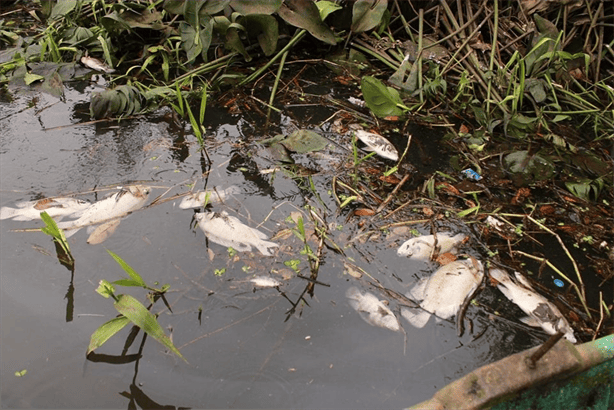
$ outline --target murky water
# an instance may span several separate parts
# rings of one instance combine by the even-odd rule
[[[429,322],[424,329],[415,329],[402,320],[406,335],[368,325],[349,305],[344,293],[351,286],[358,286],[386,300],[387,295],[368,283],[376,281],[401,294],[434,266],[397,257],[396,252],[401,236],[391,245],[383,235],[345,249],[346,255],[373,277],[358,280],[344,272],[344,257],[325,246],[313,298],[307,294],[292,316],[287,313],[309,282],[295,275],[283,262],[298,258],[301,275],[309,277],[308,258],[300,253],[304,245],[293,235],[275,240],[282,245],[274,258],[250,252],[229,256],[227,248],[208,241],[191,219],[195,211],[178,209],[178,199],[139,210],[123,220],[114,235],[101,245],[86,245],[87,233],[79,232],[68,240],[76,261],[74,275],[58,262],[52,239],[40,232],[13,232],[40,226],[40,222],[3,221],[0,225],[2,406],[14,408],[123,408],[132,400],[140,407],[168,406],[206,408],[308,407],[401,408],[429,398],[437,389],[477,367],[539,343],[512,322],[491,321],[487,313],[477,308],[468,309],[475,328],[459,339],[453,322]],[[295,225],[287,220],[291,212],[302,211],[308,231],[314,227],[304,206],[309,203],[329,224],[338,224],[328,235],[342,247],[360,232],[355,218],[346,223],[347,212],[340,213],[330,191],[335,170],[331,157],[341,164],[351,153],[336,147],[325,160],[303,155],[300,163],[318,171],[312,178],[320,199],[310,192],[305,178],[294,178],[283,172],[259,173],[275,166],[269,153],[253,142],[297,126],[317,130],[349,148],[349,138],[330,133],[329,124],[317,125],[333,113],[327,110],[315,111],[310,124],[294,124],[287,116],[280,119],[280,127],[263,136],[250,121],[211,108],[207,113],[206,147],[212,163],[204,158],[187,126],[174,124],[167,110],[119,124],[103,122],[89,124],[88,107],[90,88],[67,90],[65,103],[44,95],[17,94],[14,101],[0,103],[1,206],[43,197],[80,193],[79,197],[95,201],[116,190],[105,188],[138,181],[154,187],[150,199],[211,187],[237,185],[241,192],[223,205],[213,205],[212,210],[225,210],[271,236]],[[97,350],[92,361],[84,357],[92,331],[117,314],[111,302],[94,292],[100,280],[117,280],[126,275],[104,249],[117,253],[150,283],[171,284],[167,297],[172,313],[159,301],[152,311],[161,313],[159,321],[190,364],[186,364],[149,337],[138,361],[131,360],[141,344],[141,334],[122,358],[128,327]],[[284,282],[280,288],[256,288],[247,280],[263,273]],[[479,299],[497,305],[498,293],[487,288]],[[415,130],[413,139],[434,140],[432,130]],[[129,293],[144,302],[144,292],[119,287],[118,293]],[[436,144],[419,143],[420,150],[437,152]],[[390,308],[398,315],[399,303],[390,298]],[[449,229],[468,232],[467,228],[456,224]],[[14,372],[27,369],[25,377],[15,377]],[[416,225],[417,229],[427,233],[428,226]]]

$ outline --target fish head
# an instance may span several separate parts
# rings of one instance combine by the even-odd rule
[[[149,193],[151,192],[151,188],[148,186],[136,185],[132,185],[134,186],[129,186],[127,189],[133,196],[144,199],[148,197]]]

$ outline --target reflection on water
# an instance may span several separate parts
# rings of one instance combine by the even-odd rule
[[[493,322],[486,309],[469,308],[474,330],[458,339],[453,321],[432,322],[417,330],[400,320],[406,334],[370,326],[349,306],[344,293],[353,285],[383,301],[396,317],[405,302],[394,294],[402,295],[421,277],[433,271],[428,263],[400,258],[395,254],[401,239],[390,245],[385,234],[361,236],[376,226],[358,226],[339,208],[331,193],[331,180],[345,164],[350,146],[349,137],[326,132],[337,143],[321,156],[296,155],[296,171],[311,175],[311,179],[275,169],[270,152],[255,142],[302,126],[288,117],[280,118],[278,129],[265,130],[247,121],[208,108],[205,142],[211,162],[199,151],[195,138],[165,109],[150,117],[121,122],[72,125],[78,119],[83,122],[90,87],[83,94],[68,89],[66,105],[42,96],[36,109],[23,109],[31,101],[25,96],[1,107],[3,114],[14,113],[0,124],[2,181],[0,207],[16,202],[73,193],[93,202],[103,199],[109,188],[138,181],[153,187],[148,204],[162,194],[158,203],[134,212],[103,245],[86,245],[86,232],[77,232],[69,241],[75,260],[74,280],[57,261],[51,238],[39,232],[9,232],[16,229],[39,227],[39,222],[2,221],[0,254],[2,283],[1,369],[3,406],[17,407],[122,407],[131,402],[140,407],[159,405],[190,407],[405,407],[430,397],[437,388],[478,366],[538,343],[509,322]],[[153,310],[190,364],[183,363],[150,338],[144,342],[140,360],[114,365],[105,360],[86,363],[84,357],[92,331],[117,314],[111,303],[94,292],[100,280],[115,281],[125,274],[106,252],[105,248],[117,253],[149,282],[170,283],[168,298],[172,313],[159,302]],[[226,211],[279,244],[270,259],[253,252],[229,253],[227,247],[209,241],[193,223],[193,215],[204,210],[179,209],[182,193],[232,185],[239,187],[231,201],[209,205],[212,212]],[[297,221],[289,216],[300,211],[309,248],[322,258],[318,273],[314,275],[303,242],[292,230],[297,230]],[[129,331],[127,327],[96,352],[100,357],[121,355]],[[249,279],[264,274],[284,284],[278,288],[258,288]],[[360,280],[343,271],[346,256],[362,271]],[[72,321],[66,320],[66,289],[73,285],[71,296]],[[125,354],[138,354],[142,342],[140,334]],[[325,230],[338,249],[329,242],[320,244],[317,229]],[[326,109],[313,118],[314,125],[332,116]],[[27,376],[18,379],[13,373],[27,368]],[[142,299],[137,289],[120,289]],[[463,230],[458,227],[445,227],[454,232]]]

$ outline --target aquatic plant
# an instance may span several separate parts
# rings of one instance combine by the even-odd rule
[[[110,338],[124,328],[127,324],[132,323],[185,361],[187,361],[175,346],[157,321],[157,316],[149,311],[160,297],[170,311],[170,308],[164,295],[170,286],[166,284],[160,288],[150,287],[136,271],[115,253],[106,250],[130,277],[111,282],[103,279],[96,290],[102,297],[114,299],[114,306],[121,315],[108,321],[102,325],[92,334],[87,352],[89,354],[101,346]],[[147,296],[151,303],[148,309],[132,296],[125,294],[116,294],[115,286],[141,287],[149,291]]]

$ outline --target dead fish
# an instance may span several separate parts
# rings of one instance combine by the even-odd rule
[[[80,61],[85,66],[94,70],[107,73],[112,73],[116,70],[112,68],[105,63],[98,59],[91,57],[87,56],[83,56]]]
[[[71,236],[84,226],[91,226],[109,222],[114,219],[122,217],[144,206],[150,192],[150,188],[145,186],[137,185],[126,187],[106,198],[91,205],[81,213],[80,217],[76,220],[58,223],[58,227],[64,230],[65,235],[67,238]]]
[[[349,300],[350,306],[360,314],[361,318],[371,325],[389,329],[393,331],[399,331],[401,328],[400,324],[397,318],[384,302],[380,300],[374,295],[367,292],[363,293],[357,287],[350,287],[346,292],[346,296]]]
[[[465,299],[472,294],[482,281],[484,274],[482,263],[471,257],[468,259],[455,261],[443,266],[432,275],[419,281],[406,296],[420,302],[421,310],[403,308],[401,314],[414,326],[421,329],[427,323],[432,314],[436,315],[438,321],[449,318],[457,314]]]
[[[209,240],[220,245],[234,248],[239,251],[251,251],[252,247],[257,248],[264,256],[272,256],[271,248],[280,246],[273,242],[267,242],[268,236],[262,232],[241,223],[239,219],[233,216],[229,216],[224,210],[220,213],[212,212],[199,213],[194,216],[197,221],[199,226]]]
[[[359,139],[367,146],[366,150],[373,151],[381,157],[395,161],[399,159],[398,152],[394,146],[386,139],[381,135],[365,131],[361,129],[358,129],[354,131],[357,138]]]
[[[548,334],[553,335],[560,331],[564,333],[564,337],[569,341],[573,343],[577,342],[572,328],[556,306],[534,290],[526,278],[518,272],[515,272],[515,280],[506,272],[501,269],[494,268],[489,270],[489,276],[498,282],[497,286],[502,293],[511,301],[523,310],[528,316],[519,320],[528,325],[535,327],[540,327]]]
[[[91,204],[90,202],[78,199],[67,197],[61,197],[57,198],[47,198],[36,201],[30,201],[20,202],[16,204],[17,208],[4,207],[0,208],[0,220],[12,218],[17,221],[28,221],[40,218],[40,213],[44,211],[54,218],[58,221],[67,216],[77,216],[81,212],[88,208]]]
[[[262,287],[278,287],[282,285],[282,282],[281,282],[270,277],[264,276],[258,276],[253,278],[252,279],[251,277],[250,282],[254,283],[255,286]]]
[[[429,260],[433,252],[435,241],[435,235],[425,235],[412,238],[403,243],[399,248],[397,252],[398,256],[406,256],[418,260]],[[444,233],[439,233],[437,236],[437,245],[439,248],[439,254],[442,254],[450,252],[456,248],[461,243],[466,240],[467,236],[461,233],[454,236]]]
[[[207,203],[218,203],[226,201],[231,195],[238,194],[240,191],[239,187],[235,186],[231,186],[225,189],[214,189],[196,192],[186,195],[179,204],[179,208],[183,209],[196,208],[203,206]]]

